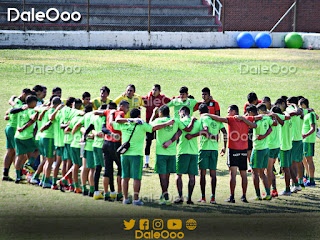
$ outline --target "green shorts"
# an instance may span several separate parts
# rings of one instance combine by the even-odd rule
[[[9,149],[14,149],[15,147],[15,139],[14,137],[16,130],[17,129],[7,125],[5,129],[6,141],[6,148]]]
[[[183,174],[198,175],[198,155],[184,154],[180,154],[182,155],[178,155],[177,162],[177,174]]]
[[[303,153],[305,157],[310,157],[314,156],[315,143],[313,143],[303,142]]]
[[[65,161],[67,159],[64,159],[63,155],[64,157],[64,147],[55,147],[56,153],[56,155],[61,157],[62,161]]]
[[[199,164],[199,169],[203,169],[216,170],[218,158],[218,151],[216,150],[200,150],[199,155],[198,166]]]
[[[15,138],[16,153],[17,157],[19,155],[27,154],[25,153],[30,153],[34,152],[37,148],[37,146],[34,138],[27,139],[23,140]]]
[[[294,141],[292,142],[292,146],[291,155],[292,161],[298,162],[302,162],[303,160],[303,145],[302,140],[300,141]]]
[[[176,156],[174,155],[156,155],[155,164],[155,172],[159,174],[166,174],[175,173],[176,171]]]
[[[253,149],[251,155],[250,160],[250,164],[252,168],[261,169],[266,168],[268,167],[269,155],[269,149],[267,148],[268,149],[259,150]]]
[[[286,151],[281,150],[279,154],[280,166],[281,167],[290,167],[292,165],[291,154],[291,149]]]
[[[80,155],[80,148],[77,148],[71,147],[71,159],[73,163],[74,164],[78,164],[81,168],[82,164],[82,161]]]
[[[43,150],[40,145],[40,140],[35,140],[37,147],[39,151],[39,154],[43,156],[44,155]]]
[[[54,139],[52,138],[40,138],[39,143],[40,148],[42,148],[43,153],[43,157],[52,158],[54,157],[54,149],[55,151],[54,143]]]
[[[122,178],[129,178],[141,180],[142,176],[143,162],[143,156],[130,156],[122,155],[121,158],[122,174]]]
[[[104,162],[102,148],[99,148],[93,147],[93,152],[94,162],[95,166],[100,166],[104,167]]]
[[[280,148],[275,148],[277,149],[269,149],[269,158],[275,159],[279,157],[278,156],[280,152]]]
[[[84,153],[84,157],[86,160],[87,164],[87,168],[95,168],[94,156],[93,151],[91,151],[85,150]]]
[[[65,144],[65,146],[63,152],[63,159],[66,160],[70,160],[72,159],[71,154],[72,154],[70,144]]]

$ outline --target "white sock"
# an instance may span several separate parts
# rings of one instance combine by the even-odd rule
[[[146,154],[145,159],[146,164],[149,164],[149,160],[150,156],[148,154],[147,156]]]
[[[100,191],[96,191],[95,190],[94,195],[100,195]]]

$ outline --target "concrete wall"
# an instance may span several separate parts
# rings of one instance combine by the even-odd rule
[[[134,31],[130,32],[122,31],[93,31],[89,32],[83,31],[21,31],[14,31],[4,30],[0,32],[0,48],[25,47],[41,47],[64,48],[91,48],[114,49],[147,49],[168,48],[172,49],[191,48],[198,48],[202,49],[213,48],[228,48],[237,47],[236,38],[239,32],[201,32],[197,33],[193,32],[152,32],[149,36],[148,32],[142,31]],[[301,33],[304,41],[303,48],[320,49],[320,34],[314,33]],[[287,33],[271,33],[273,41],[271,47],[277,48],[281,48],[285,46],[284,42],[284,38]],[[251,32],[254,38],[260,32]]]

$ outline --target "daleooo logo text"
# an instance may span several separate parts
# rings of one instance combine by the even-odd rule
[[[53,22],[60,20],[64,21],[65,22],[72,21],[76,22],[80,21],[82,16],[79,12],[75,11],[71,13],[65,11],[61,13],[55,8],[50,8],[45,12],[40,11],[36,12],[34,8],[31,8],[31,11],[24,11],[20,13],[19,9],[13,8],[8,8],[7,11],[7,21],[10,22],[15,22],[19,20],[20,19],[24,22],[36,22],[34,21],[42,22],[47,19],[48,21]]]

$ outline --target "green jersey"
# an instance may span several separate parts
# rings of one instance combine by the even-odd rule
[[[34,109],[27,109],[18,113],[17,122],[17,128],[21,128],[22,127],[28,122],[29,122],[36,112],[35,113]],[[28,127],[23,131],[22,132],[16,131],[15,136],[15,138],[22,140],[33,138],[34,126],[34,122],[32,125]]]
[[[292,122],[291,117],[289,120],[285,120],[285,115],[279,115],[279,116],[283,121],[284,119],[284,124],[280,129],[280,149],[284,151],[290,150],[292,147]]]
[[[68,107],[63,107],[61,110],[62,118],[61,120],[63,124],[67,124],[70,121],[75,117],[79,115],[83,111],[75,109]],[[73,137],[71,133],[67,133],[65,134],[65,138],[64,140],[65,144],[71,144]]]
[[[44,130],[41,132],[39,128],[38,131],[39,133],[40,131],[40,137],[43,138],[54,138],[54,128],[53,123],[48,129]],[[49,118],[49,114],[50,115],[53,113],[55,109],[54,108],[50,108],[49,110],[44,113],[42,120],[42,127],[49,122],[50,122]]]
[[[73,136],[73,138],[70,146],[74,148],[81,148],[80,143],[80,139],[81,141],[82,135],[80,129],[81,127],[77,129]],[[82,120],[83,116],[76,116],[74,117],[73,117],[69,125],[69,128],[72,130],[75,126],[76,124]],[[73,135],[71,134],[70,134],[71,136]]]
[[[122,133],[122,143],[126,142],[128,141],[133,130],[136,125],[135,131],[134,132],[132,137],[130,141],[130,147],[127,152],[126,152],[122,155],[131,156],[143,156],[144,154],[144,143],[145,137],[147,132],[151,133],[153,128],[150,124],[146,123],[141,124],[143,125],[137,125],[135,124],[137,123],[124,123],[126,124],[113,123],[113,128],[116,130],[120,130]]]
[[[182,135],[180,136],[178,148],[178,155],[185,154],[197,155],[198,153],[198,143],[197,138],[194,138],[190,140],[184,137],[188,134],[193,134],[197,133],[202,130],[202,126],[200,121],[196,120],[190,133],[186,132],[187,131],[182,131]],[[185,117],[181,119],[181,122],[186,126],[188,126],[190,124],[191,120],[191,118],[187,117]]]
[[[301,141],[302,139],[302,134],[303,118],[302,120],[300,116],[293,116],[291,117],[292,121],[292,133],[293,141]],[[296,109],[292,106],[290,106],[285,110],[289,113],[296,111],[294,110]]]
[[[268,137],[267,138],[268,144],[268,148],[271,149],[275,149],[280,148],[280,130],[281,124],[280,126],[279,122],[277,126],[270,126],[272,127],[272,131]],[[278,114],[278,116],[281,116],[281,114]]]
[[[61,129],[61,119],[62,115],[60,111],[62,110],[60,110],[56,113],[55,118],[52,122],[53,122],[54,134],[54,145],[57,147],[63,147],[65,146],[64,141],[65,134],[64,133],[64,129]]]
[[[85,129],[87,129],[91,123],[91,119],[94,115],[93,116],[93,112],[89,112],[88,114],[87,112],[81,120],[81,122]],[[91,151],[93,151],[93,144],[94,140],[93,139],[87,138],[86,141],[84,150]]]
[[[312,124],[315,124],[315,132],[310,135],[304,139],[303,138],[303,142],[310,143],[314,143],[316,142],[317,124],[316,120],[316,116],[314,112],[309,112],[311,113],[306,113],[304,116],[303,128],[302,129],[302,134],[305,134],[309,132]]]
[[[189,97],[186,101],[182,101],[181,98],[178,98],[174,99],[167,104],[170,107],[174,107],[174,118],[180,119],[179,112],[180,108],[184,106],[187,106],[190,110],[190,117],[192,116],[194,108],[198,102],[194,99],[189,99]]]
[[[255,128],[253,128],[253,148],[257,150],[263,150],[268,148],[268,138],[269,136],[261,140],[258,140],[257,137],[259,135],[265,135],[270,126],[273,124],[273,121],[271,117],[267,116],[262,116],[264,117],[260,120],[256,121],[257,127]]]
[[[182,130],[186,127],[185,126],[179,119],[174,119],[175,121],[173,125],[169,126],[167,126],[161,129],[156,131],[156,154],[159,155],[165,155],[172,156],[176,155],[177,152],[176,147],[176,141],[171,144],[167,149],[163,148],[163,144],[171,139],[179,129]],[[165,123],[171,120],[173,118],[167,117],[161,117],[163,118],[158,118],[154,120],[151,124],[153,126],[160,124]]]
[[[93,115],[91,118],[91,122],[94,126],[94,128],[96,132],[100,132],[102,130],[102,126],[105,122],[106,124],[106,120],[105,116]],[[101,138],[97,136],[95,136],[92,146],[96,148],[102,148],[104,140],[104,138]]]
[[[14,128],[17,128],[17,125],[18,121],[17,123],[18,114],[13,114],[9,113],[9,120],[7,125],[8,125]],[[15,98],[14,101],[15,105],[14,106],[10,108],[10,110],[13,109],[19,108],[23,106],[23,102],[18,98]]]
[[[220,129],[224,128],[224,125],[220,122],[218,122],[207,116],[203,116],[200,118],[200,122],[203,128],[207,127],[209,132],[210,133],[214,135],[218,135],[220,130]],[[200,145],[200,150],[218,150],[218,141],[214,139],[210,139],[205,137],[206,136],[201,136]]]
[[[39,107],[38,112],[38,118],[36,122],[37,126],[37,132],[35,138],[35,140],[39,140],[41,135],[40,129],[41,129],[43,122],[44,124],[43,117],[41,121],[39,119],[40,114],[43,112],[46,107],[44,105],[43,107]]]

